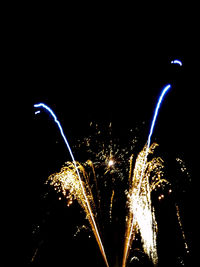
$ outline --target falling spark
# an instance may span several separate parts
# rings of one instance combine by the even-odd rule
[[[147,144],[143,150],[138,156],[134,170],[134,174],[133,177],[134,181],[137,180],[137,190],[133,190],[133,186],[129,190],[129,204],[129,213],[130,213],[127,227],[125,244],[124,251],[123,262],[122,266],[125,267],[127,260],[128,256],[134,236],[133,230],[134,230],[136,223],[139,226],[143,241],[143,246],[145,251],[152,260],[155,265],[157,262],[156,236],[155,232],[156,228],[156,223],[154,213],[151,206],[151,201],[149,181],[146,181],[146,185],[145,190],[146,194],[142,195],[142,185],[145,177],[145,171],[148,165],[147,160],[148,154],[151,153],[150,148],[151,139],[160,107],[165,95],[172,86],[169,84],[163,88],[159,98],[155,109],[147,142]],[[144,231],[145,227],[149,230]],[[146,225],[142,223],[146,221]]]
[[[81,168],[78,168],[74,157],[62,127],[55,114],[50,107],[43,103],[39,103],[34,105],[35,108],[41,108],[41,107],[47,110],[51,115],[54,119],[55,123],[57,124],[64,141],[67,147],[73,162],[73,165],[69,167],[67,173],[67,177],[70,177],[69,180],[70,189],[74,191],[73,192],[76,192],[76,190],[82,194],[82,198],[81,196],[82,201],[81,203],[86,212],[87,215],[89,215],[88,217],[96,239],[103,257],[107,267],[109,267],[109,266],[106,255],[104,249],[95,220],[91,208],[84,185],[80,176],[79,169]],[[65,179],[65,174],[64,177],[62,175],[62,179]],[[73,181],[74,183],[76,180],[76,182],[73,186]],[[76,193],[75,193],[76,197],[77,197]]]
[[[129,189],[130,187],[132,182],[132,178],[133,166],[133,154],[132,154],[129,161],[130,162],[129,173]]]
[[[81,231],[81,230],[85,229],[83,230],[88,230],[88,226],[87,228],[85,225],[81,225],[83,226],[77,227],[76,233],[75,231],[74,236],[75,238]]]
[[[188,253],[190,252],[189,250],[189,246],[188,246],[185,234],[183,227],[182,220],[181,220],[179,208],[177,204],[175,205],[176,207],[176,213],[179,225],[182,233],[182,237],[184,242],[186,252]]]
[[[34,262],[39,249],[40,248],[36,248],[34,253],[31,259],[31,263]]]
[[[176,160],[178,163],[180,167],[181,172],[184,174],[186,174],[190,181],[191,177],[190,174],[187,169],[186,166],[186,164],[183,159],[179,158],[176,158]]]
[[[110,203],[110,212],[109,210],[110,216],[110,224],[112,220],[112,214],[113,200],[115,192],[113,189]]]

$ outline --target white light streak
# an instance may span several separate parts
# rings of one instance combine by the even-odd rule
[[[179,60],[174,60],[170,62],[172,63],[170,64],[177,64],[181,66],[184,64]]]

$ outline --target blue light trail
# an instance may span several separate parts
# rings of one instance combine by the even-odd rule
[[[172,63],[170,64],[177,64],[181,66],[184,64],[179,60],[174,60],[170,62]]]
[[[63,129],[55,114],[50,107],[49,108],[46,104],[42,103],[38,103],[40,104],[35,104],[34,107],[37,108],[41,108],[41,107],[47,110],[51,115],[58,126],[59,129],[65,143],[69,151],[71,157],[75,166],[76,166],[75,160],[71,149],[68,142],[66,137],[63,131]],[[40,112],[36,111],[35,114],[37,114]]]
[[[154,115],[152,121],[150,130],[148,138],[147,147],[147,151],[149,148],[151,140],[151,136],[152,136],[156,121],[160,107],[162,102],[164,98],[164,97],[171,87],[170,83],[169,85],[165,86],[161,93],[155,109]]]

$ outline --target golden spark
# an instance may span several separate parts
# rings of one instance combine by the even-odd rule
[[[96,210],[92,192],[89,183],[89,176],[85,169],[83,165],[78,162],[77,161],[75,166],[74,163],[68,162],[63,166],[60,172],[54,174],[49,177],[50,184],[54,186],[57,191],[62,193],[66,198],[68,202],[68,206],[72,204],[73,200],[77,200],[78,202],[85,212],[85,213],[95,237],[105,262],[106,266],[109,267],[109,265],[105,253],[101,238],[94,219],[94,214],[96,214]],[[92,166],[89,160],[86,165]],[[78,173],[77,171],[78,168]],[[81,176],[81,181],[80,179]]]
[[[155,212],[151,200],[151,191],[157,186],[165,180],[162,178],[163,174],[162,170],[163,166],[163,161],[160,157],[154,158],[148,162],[146,152],[147,146],[145,146],[142,151],[138,154],[133,171],[132,175],[132,164],[133,156],[131,156],[130,161],[129,182],[128,203],[128,216],[126,220],[126,229],[125,238],[123,259],[122,266],[125,267],[127,262],[128,256],[134,239],[137,233],[140,233],[143,247],[145,253],[147,254],[154,264],[156,264],[158,259],[156,242],[157,236],[157,223],[155,217]],[[157,145],[158,144],[153,143],[148,150],[148,155],[153,153]]]

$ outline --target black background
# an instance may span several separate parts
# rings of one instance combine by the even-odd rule
[[[82,232],[77,238],[73,237],[77,225],[86,224],[85,216],[76,203],[67,209],[65,201],[58,201],[58,196],[44,184],[49,175],[58,170],[70,157],[54,123],[47,114],[43,113],[36,116],[33,105],[42,101],[53,109],[61,123],[71,146],[75,146],[78,139],[82,139],[90,134],[89,122],[94,121],[106,129],[112,121],[113,136],[120,146],[126,143],[130,128],[139,137],[138,152],[142,149],[147,139],[154,108],[162,88],[170,83],[172,88],[162,105],[153,136],[154,141],[159,142],[161,154],[168,160],[169,174],[175,172],[176,167],[174,162],[176,157],[183,158],[190,173],[192,173],[192,150],[191,139],[194,129],[192,121],[193,93],[195,89],[190,87],[193,78],[191,58],[187,52],[181,50],[184,40],[183,36],[177,35],[175,39],[168,31],[163,39],[155,40],[149,28],[131,32],[131,28],[109,24],[94,24],[90,20],[86,23],[73,21],[65,27],[59,27],[63,22],[50,24],[46,21],[37,24],[37,18],[27,25],[24,19],[18,26],[12,25],[11,38],[7,46],[8,54],[4,69],[7,71],[5,89],[7,93],[6,108],[7,115],[5,132],[11,146],[7,155],[8,161],[7,174],[9,178],[7,189],[12,192],[6,202],[6,218],[9,218],[9,226],[6,235],[5,247],[9,254],[4,259],[8,265],[12,261],[22,266],[44,266],[51,264],[58,266],[105,266],[92,233]],[[190,265],[191,255],[186,255],[179,227],[177,225],[174,206],[175,201],[180,203],[186,235],[191,246],[191,182],[179,179],[175,174],[175,189],[179,188],[173,196],[157,206],[160,228],[158,248],[160,259],[160,266],[180,266],[181,259]],[[125,212],[124,184],[117,191],[118,196],[113,213],[116,219],[111,226],[108,222],[103,222],[105,247],[111,266],[118,266],[122,260]],[[172,65],[170,61],[176,58],[182,60],[184,66]],[[148,261],[141,256],[141,265],[148,266]],[[82,155],[75,150],[75,158],[80,161]],[[34,262],[30,261],[36,251]],[[168,49],[168,43],[173,49]]]

